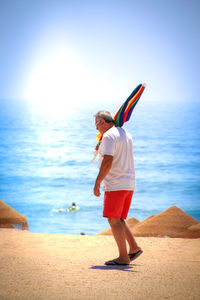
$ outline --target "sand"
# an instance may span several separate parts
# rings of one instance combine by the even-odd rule
[[[127,221],[131,230],[136,237],[169,237],[178,238],[176,237],[183,238],[200,238],[200,222],[176,206],[173,206],[158,214],[153,215],[141,222],[135,218],[129,218]],[[99,233],[99,235],[111,235],[112,233],[110,228],[109,228]]]
[[[45,300],[50,299],[54,300],[65,299],[107,299],[178,299],[183,300],[200,299],[200,239],[167,238],[149,237],[138,237],[137,240],[144,252],[139,258],[127,266],[105,266],[104,262],[117,256],[117,250],[112,236],[104,236],[100,235],[92,236],[53,234],[39,234],[13,229],[0,229],[0,300],[7,300]]]

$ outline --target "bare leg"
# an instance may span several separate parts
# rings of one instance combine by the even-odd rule
[[[129,253],[135,253],[140,250],[142,249],[138,246],[138,245],[128,225],[126,221],[122,219],[120,219],[121,223],[123,227],[124,233],[125,231],[125,236],[130,248],[129,251]]]
[[[119,218],[114,218],[108,217],[108,221],[111,227],[114,238],[118,247],[119,253],[119,257],[117,260],[118,263],[129,264],[130,262],[130,260],[127,252],[126,241],[125,227],[124,225]]]

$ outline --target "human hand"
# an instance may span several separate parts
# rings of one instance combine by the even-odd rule
[[[94,194],[97,198],[98,197],[101,195],[100,190],[100,183],[97,181],[96,180],[94,187]]]

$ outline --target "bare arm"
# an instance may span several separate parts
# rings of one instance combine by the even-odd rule
[[[94,195],[98,197],[99,195],[100,197],[100,185],[103,180],[106,176],[111,168],[113,160],[113,156],[109,155],[104,155],[101,166],[99,172],[98,176],[97,176],[94,188]]]

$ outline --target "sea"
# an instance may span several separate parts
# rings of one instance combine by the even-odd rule
[[[92,164],[93,151],[96,144],[96,130],[94,122],[94,115],[98,110],[105,109],[114,114],[122,103],[96,103],[63,110],[61,114],[55,114],[47,109],[40,111],[27,101],[21,100],[10,100],[0,99],[0,199],[27,217],[30,232],[38,233],[83,234],[94,235],[109,227],[106,219],[102,217],[103,199],[103,191],[98,198],[93,195],[94,182],[98,172],[98,159]],[[148,217],[159,213],[172,206],[176,206],[200,221],[200,101],[165,101],[161,99],[156,102],[141,98],[134,110],[130,120],[123,126],[132,135],[134,146],[134,154],[136,178],[136,187],[128,217],[134,217],[141,221]],[[73,211],[67,209],[74,201],[79,209]]]

